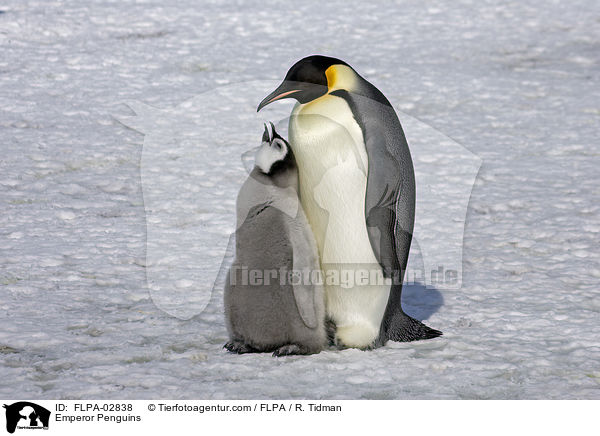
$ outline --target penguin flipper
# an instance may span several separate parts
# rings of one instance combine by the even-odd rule
[[[302,226],[302,237],[298,237],[291,240],[292,244],[292,269],[294,273],[301,276],[292,282],[293,294],[299,314],[304,324],[309,328],[314,329],[319,325],[319,303],[318,298],[323,296],[322,284],[312,283],[311,271],[312,272],[318,269],[318,263],[316,243],[303,214],[300,209],[298,218],[306,225]],[[308,273],[308,278],[304,275]]]
[[[315,286],[305,279],[302,274],[306,270],[301,265],[301,263],[294,260],[293,271],[297,274],[301,274],[298,281],[298,279],[294,280],[298,282],[292,285],[294,297],[299,314],[304,324],[310,328],[315,328],[318,326],[317,307],[317,303],[315,297]],[[294,256],[295,259],[301,256]]]

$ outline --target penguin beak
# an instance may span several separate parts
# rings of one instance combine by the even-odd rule
[[[277,100],[285,98],[290,98],[294,94],[301,91],[300,89],[289,89],[286,82],[283,82],[278,88],[266,97],[260,103],[257,108],[257,113],[265,106]]]
[[[266,142],[269,143],[271,142],[270,137],[270,135],[266,123],[264,123],[264,132],[262,138],[262,142]]]

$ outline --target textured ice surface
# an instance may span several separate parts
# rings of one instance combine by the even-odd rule
[[[0,200],[3,212],[0,216],[0,397],[80,398],[600,398],[600,301],[599,297],[600,186],[600,13],[595,1],[546,4],[541,8],[536,2],[454,2],[450,9],[445,3],[346,6],[345,2],[286,5],[264,3],[86,1],[53,2],[9,0],[0,6]],[[293,61],[316,52],[344,58],[385,93],[398,109],[464,146],[483,160],[469,203],[464,240],[463,284],[460,290],[432,290],[416,285],[405,288],[406,311],[445,332],[443,338],[419,343],[393,344],[371,352],[329,350],[315,356],[274,359],[267,355],[229,355],[221,348],[226,339],[220,294],[216,292],[202,315],[183,321],[156,307],[146,284],[146,224],[140,164],[143,136],[113,119],[134,115],[123,102],[140,101],[157,108],[170,109],[204,92],[232,83],[281,78]],[[207,184],[229,171],[244,172],[239,151],[227,148],[237,140],[228,133],[214,144],[214,165],[202,170]],[[256,108],[257,101],[227,102],[231,115],[225,133]],[[430,160],[443,162],[446,150],[443,143],[428,145]],[[443,226],[426,227],[433,238],[452,237]],[[292,104],[281,102],[263,116],[289,112]],[[204,256],[223,256],[222,247],[206,246]],[[456,186],[441,173],[437,184],[451,191]],[[406,124],[409,144],[418,144]],[[261,137],[259,125],[246,136]],[[219,187],[235,196],[235,185]],[[216,132],[197,132],[212,141]],[[196,225],[195,216],[180,227]],[[272,89],[252,90],[252,94],[265,94]],[[226,224],[215,232],[231,230]]]

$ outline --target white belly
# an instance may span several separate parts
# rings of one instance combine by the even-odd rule
[[[353,347],[365,347],[371,344],[377,337],[389,295],[390,284],[383,281],[383,274],[374,254],[367,233],[364,210],[368,162],[361,131],[345,101],[338,97],[326,95],[305,105],[296,105],[290,119],[289,138],[299,168],[300,188],[300,199],[316,239],[325,280],[326,306],[328,316],[337,324],[337,337],[343,344]]]

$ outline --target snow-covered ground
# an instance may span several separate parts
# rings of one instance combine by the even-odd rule
[[[7,0],[0,4],[0,251],[0,397],[15,398],[362,398],[367,399],[600,398],[600,128],[600,9],[594,0],[567,2],[517,2],[471,1],[354,5],[341,1],[292,4],[245,2],[22,1]],[[135,114],[123,103],[140,102],[168,112],[205,93],[254,81],[280,80],[294,60],[316,52],[345,59],[387,95],[399,111],[457,142],[482,160],[466,215],[462,289],[426,289],[418,284],[405,288],[406,311],[445,333],[442,338],[418,343],[392,343],[371,352],[327,350],[315,356],[274,359],[269,355],[230,355],[221,348],[227,338],[222,313],[222,291],[218,285],[206,310],[189,320],[178,318],[157,307],[146,284],[146,219],[142,189],[144,135],[122,124]],[[242,132],[236,127],[253,120],[282,117],[291,106],[282,103],[255,116],[256,98],[273,90],[249,87],[213,118],[196,113],[195,117],[213,120],[212,131],[196,133],[216,143],[201,177],[226,181],[225,171],[244,175],[240,152],[253,146],[238,136],[260,139],[261,123]],[[211,202],[192,209],[178,225],[184,230],[200,215],[215,212]],[[444,225],[427,229],[440,240],[448,237]],[[222,255],[213,247],[205,246],[200,260]],[[419,129],[407,130],[408,144],[419,144]],[[237,186],[233,181],[218,188],[232,198]],[[430,157],[439,162],[446,150],[442,141]]]

